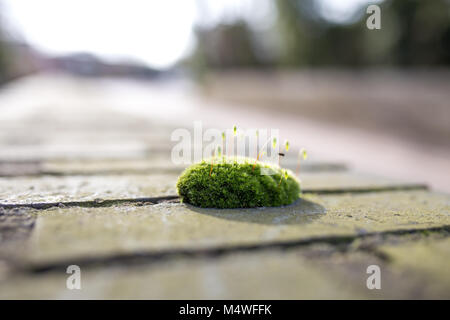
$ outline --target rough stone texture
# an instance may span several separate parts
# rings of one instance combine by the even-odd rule
[[[356,239],[347,245],[315,244],[301,248],[298,252],[320,271],[326,271],[333,270],[335,277],[349,283],[354,283],[365,289],[366,281],[369,276],[366,272],[368,265],[376,265],[380,267],[381,275],[381,290],[367,290],[372,298],[399,299],[448,299],[450,295],[450,286],[448,280],[450,275],[446,266],[450,263],[450,255],[448,251],[448,238],[450,229],[435,231],[437,232],[422,231],[405,234],[380,234]]]
[[[176,175],[162,174],[154,174],[152,175],[125,175],[103,176],[52,176],[30,177],[0,178],[0,203],[5,204],[18,204],[44,202],[90,201],[97,199],[122,199],[144,197],[157,197],[170,194],[175,195],[176,193],[175,187]]]
[[[287,254],[277,251],[251,254],[237,254],[213,260],[206,259],[180,260],[149,267],[127,268],[112,268],[96,269],[83,273],[83,286],[81,291],[70,291],[65,288],[66,275],[63,270],[57,273],[40,275],[3,281],[0,295],[1,299],[18,297],[27,298],[111,298],[160,299],[272,299],[289,298],[355,298],[364,296],[364,291],[333,278],[330,274],[316,270],[297,254]],[[41,288],[39,292],[29,289],[34,288]]]
[[[20,208],[6,209],[0,208],[0,275],[3,268],[6,264],[16,260],[26,248],[28,238],[34,226],[35,220],[35,214],[34,216],[29,208]]]
[[[27,237],[31,230],[34,225],[34,217],[31,213],[30,215],[31,209],[21,208],[7,209],[0,208],[0,244],[4,244],[8,242],[17,240],[21,240]]]
[[[168,172],[180,173],[185,167],[184,165],[174,165],[171,160],[170,153],[168,152],[153,152],[144,159],[119,159],[113,160],[104,159],[69,161],[62,160],[58,161],[47,161],[43,162],[42,167],[44,172],[51,173],[55,175],[90,175],[113,174],[127,174],[134,173],[143,174],[155,172],[159,173]]]
[[[381,249],[390,253],[388,261],[361,249],[363,245],[356,240],[344,251],[333,245],[319,244],[287,250],[266,250],[231,254],[212,258],[198,257],[180,257],[169,261],[137,266],[115,265],[103,266],[99,268],[82,268],[82,290],[67,290],[65,284],[67,277],[63,268],[46,273],[19,275],[0,279],[0,299],[18,298],[93,299],[109,298],[114,299],[349,299],[371,299],[375,298],[396,299],[450,298],[450,288],[448,266],[450,259],[448,239],[419,239],[417,243],[396,238],[394,242],[382,245]],[[379,265],[382,273],[381,282],[381,290],[368,290],[366,286],[367,275],[366,270],[370,264]],[[430,259],[434,267],[430,268]]]
[[[11,162],[5,161],[0,161],[0,177],[8,177],[21,176],[25,175],[28,176],[37,175],[41,173],[41,165],[39,161],[29,161],[23,162],[15,161]]]
[[[408,277],[414,282],[423,284],[424,288],[416,288],[416,292],[420,293],[424,297],[430,297],[450,299],[450,273],[449,269],[450,263],[450,238],[446,237],[438,240],[426,239],[416,242],[410,242],[402,245],[388,244],[380,246],[379,250],[385,254],[390,260],[393,271],[396,275]]]
[[[146,173],[160,171],[180,172],[186,168],[186,165],[173,163],[171,157],[170,150],[162,149],[149,150],[146,157],[142,159],[85,159],[76,161],[72,160],[46,161],[42,162],[42,174],[49,173],[62,175],[79,174],[110,174],[119,173],[123,174],[132,173]],[[331,163],[323,161],[310,161],[302,165],[302,172],[323,172],[346,171],[346,166],[336,163]],[[286,162],[281,165],[292,170],[296,170],[296,159]]]
[[[0,177],[30,176],[49,175],[59,176],[66,175],[100,175],[123,174],[148,174],[154,172],[174,172],[179,173],[186,168],[186,165],[180,164],[174,164],[171,159],[170,152],[165,148],[153,150],[151,146],[140,155],[136,155],[132,151],[128,160],[126,155],[117,155],[117,159],[113,152],[108,158],[102,158],[101,154],[106,154],[101,148],[93,147],[97,150],[86,153],[94,158],[93,159],[85,158],[76,159],[78,157],[68,151],[65,156],[73,156],[75,159],[42,160],[38,157],[33,158],[36,160],[28,159],[24,160],[19,157],[14,158],[10,160],[0,160]],[[328,163],[323,161],[319,162],[315,161],[302,165],[302,173],[321,172],[341,172],[346,171],[346,167],[337,163]],[[283,164],[283,168],[287,168],[296,171],[296,161]],[[17,151],[12,151],[13,154],[18,155]],[[30,150],[27,146],[24,150]]]
[[[38,264],[86,256],[91,257],[146,251],[158,251],[172,249],[194,249],[262,244],[284,241],[306,240],[319,237],[342,236],[356,236],[374,232],[398,230],[409,230],[438,227],[450,225],[450,200],[448,196],[420,191],[409,192],[374,193],[355,195],[306,195],[296,204],[281,208],[245,209],[220,210],[216,209],[201,209],[179,203],[163,203],[155,205],[135,206],[120,205],[106,208],[55,208],[36,212],[37,216],[36,226],[30,241],[29,251],[24,258]]]

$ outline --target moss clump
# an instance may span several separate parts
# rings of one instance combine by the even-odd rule
[[[291,171],[282,169],[276,166],[246,158],[231,158],[223,156],[209,159],[190,166],[180,176],[177,183],[178,192],[183,202],[191,204],[195,206],[207,208],[238,208],[261,207],[289,205],[299,198],[300,188],[299,182],[294,176]],[[273,175],[264,175],[260,173],[263,168],[267,170],[272,170]]]

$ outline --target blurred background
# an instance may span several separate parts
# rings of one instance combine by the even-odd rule
[[[347,163],[357,170],[427,183],[437,190],[450,192],[450,0],[377,0],[201,0],[167,1],[45,0],[36,1],[16,0],[0,0],[0,119],[15,110],[11,99],[44,104],[48,102],[42,96],[63,95],[62,79],[77,79],[96,92],[101,92],[104,103],[137,115],[192,125],[192,120],[201,120],[211,126],[230,127],[234,122],[243,127],[279,128],[294,146],[306,146],[314,157]],[[381,9],[381,30],[369,30],[366,25],[368,4],[378,4]]]

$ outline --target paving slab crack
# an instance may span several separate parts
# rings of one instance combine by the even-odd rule
[[[53,170],[50,168],[45,168],[43,161],[34,160],[8,161],[0,160],[0,177],[28,177],[51,176],[57,176],[55,177],[78,175],[78,176],[107,175],[118,175],[164,173],[180,173],[186,168],[183,166],[169,166],[157,165],[146,168],[123,168],[119,169],[109,168],[92,170],[76,169],[59,169]],[[315,164],[307,164],[303,169],[304,172],[344,172],[348,170],[348,168],[345,164],[333,163],[317,163]],[[114,159],[110,160],[108,161],[114,161]]]
[[[348,187],[350,188],[322,189],[304,189],[302,193],[310,194],[308,193],[319,194],[333,194],[356,193],[366,193],[379,192],[400,191],[423,190],[429,190],[428,186],[424,184],[405,184],[403,185],[394,185],[386,186],[361,188],[361,187],[354,188]]]
[[[246,245],[228,246],[221,246],[205,249],[176,249],[156,251],[155,250],[130,252],[130,253],[99,256],[82,257],[46,263],[34,264],[23,264],[18,263],[14,269],[18,272],[31,273],[44,273],[64,270],[70,265],[77,265],[83,268],[91,268],[108,266],[123,265],[129,266],[138,265],[146,265],[181,258],[190,258],[194,259],[203,258],[218,258],[229,254],[251,252],[269,250],[287,250],[306,247],[319,244],[327,244],[335,247],[340,251],[350,251],[353,243],[357,240],[367,239],[373,237],[378,237],[386,238],[390,236],[394,236],[417,235],[431,233],[443,233],[447,235],[450,231],[450,225],[437,227],[418,229],[403,229],[344,236],[332,236],[316,237],[305,239],[272,242],[266,243]],[[389,263],[389,257],[382,252],[377,251],[376,247],[367,247],[361,246],[356,249],[371,254],[384,261]]]
[[[15,208],[31,208],[41,210],[48,209],[54,207],[108,207],[116,205],[128,204],[145,205],[150,205],[168,201],[179,201],[179,195],[168,195],[166,196],[134,198],[112,199],[98,199],[82,201],[50,202],[27,203],[9,204],[4,204],[0,203],[0,208],[10,209]],[[413,184],[409,185],[401,185],[364,188],[351,188],[329,189],[304,189],[303,194],[316,194],[320,195],[337,194],[351,194],[383,192],[405,191],[418,190],[428,190],[428,186],[421,184]]]
[[[31,208],[35,209],[42,210],[48,209],[54,207],[88,207],[92,208],[99,207],[108,207],[116,205],[130,204],[147,205],[157,204],[163,202],[175,200],[180,198],[176,195],[167,195],[169,196],[151,197],[135,198],[113,199],[98,199],[83,201],[52,202],[27,203],[23,204],[0,204],[0,208],[8,209],[19,208]]]

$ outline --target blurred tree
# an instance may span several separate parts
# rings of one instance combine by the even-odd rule
[[[282,55],[280,59],[281,64],[294,66],[309,65],[315,66],[320,65],[367,66],[375,64],[391,64],[408,66],[419,65],[441,65],[450,63],[450,2],[446,0],[396,0],[386,1],[381,4],[382,20],[382,30],[367,30],[365,23],[365,12],[366,6],[361,6],[356,14],[360,17],[355,22],[347,24],[333,24],[321,17],[320,10],[316,0],[277,0],[278,16],[278,24],[282,41]]]
[[[356,66],[364,64],[364,54],[363,39],[365,31],[365,25],[360,16],[354,23],[344,24],[337,24],[331,23],[322,17],[320,8],[317,4],[317,0],[277,0],[278,16],[278,26],[282,41],[280,61],[280,65],[297,66],[316,66],[333,65]],[[362,16],[361,7],[357,15]]]
[[[305,31],[309,29],[303,18],[303,11],[300,6],[300,2],[293,0],[277,0],[276,2],[278,10],[278,27],[282,46],[281,47],[281,55],[280,59],[282,64],[290,66],[302,65],[308,63],[308,52],[309,48],[305,45],[310,41],[308,35]],[[304,6],[306,8],[310,7],[313,1],[309,0],[306,0]]]
[[[5,36],[3,24],[2,8],[2,4],[0,2],[0,84],[4,83],[6,81],[10,78],[10,72],[9,65],[8,61],[10,57],[10,53],[8,43],[5,38]]]
[[[197,29],[197,48],[192,60],[199,70],[247,67],[261,67],[273,64],[288,67],[313,66],[330,66],[361,67],[375,65],[394,65],[407,66],[430,65],[450,65],[450,0],[387,0],[381,3],[381,30],[369,30],[366,26],[366,5],[361,5],[348,20],[340,23],[334,23],[324,18],[323,9],[317,0],[275,0],[277,15],[277,23],[274,31],[277,35],[277,53],[272,60],[261,60],[258,53],[260,40],[246,22],[241,20],[227,24],[221,24],[208,28]]]
[[[253,37],[247,24],[244,20],[240,20],[232,24],[220,24],[211,29],[199,28],[196,31],[198,43],[196,54],[200,55],[205,60],[207,65],[214,68],[225,68],[245,66],[256,66],[260,64],[253,46]]]
[[[230,24],[219,24],[212,28],[198,27],[195,31],[197,40],[197,44],[193,54],[181,63],[188,66],[193,73],[195,78],[202,83],[203,79],[203,75],[210,69],[226,69],[247,67],[256,68],[264,67],[265,61],[260,60],[257,49],[254,45],[255,38],[250,29],[245,21],[240,20]]]
[[[393,48],[392,54],[396,64],[409,66],[414,65],[437,65],[450,63],[450,2],[446,0],[430,0],[426,1],[416,0],[395,0],[387,3],[384,7],[385,11],[389,11],[393,13],[390,17],[397,21],[398,31],[398,40]]]

